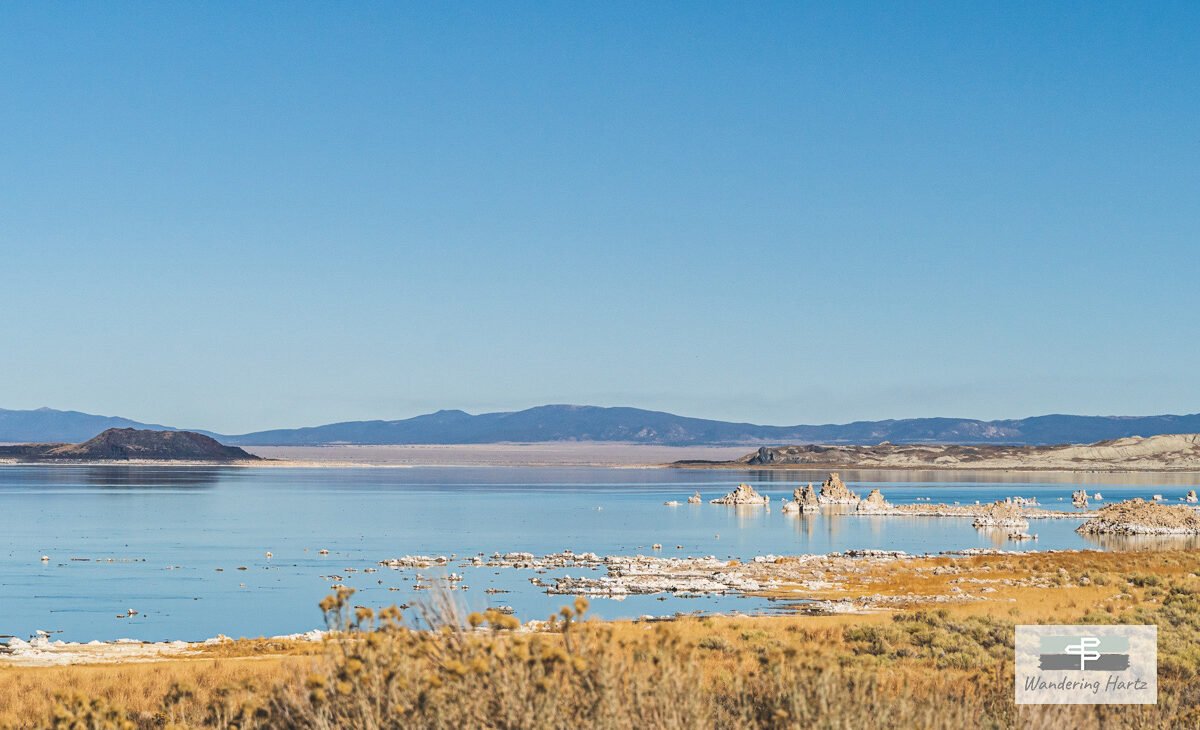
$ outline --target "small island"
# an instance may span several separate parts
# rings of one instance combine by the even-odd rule
[[[0,446],[0,462],[29,463],[152,462],[188,462],[221,463],[257,462],[263,459],[237,447],[224,445],[209,436],[189,431],[164,431],[127,428],[111,428],[80,444],[47,443]]]

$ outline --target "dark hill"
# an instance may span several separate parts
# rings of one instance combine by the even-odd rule
[[[30,444],[0,447],[0,457],[9,457],[32,461],[124,461],[133,460],[222,462],[255,461],[260,458],[234,446],[226,446],[205,435],[184,431],[159,431],[128,428],[112,428],[81,444]]]

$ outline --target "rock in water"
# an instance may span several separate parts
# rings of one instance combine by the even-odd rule
[[[1072,493],[1072,502],[1074,506],[1081,508],[1088,508],[1088,496],[1086,490],[1077,490]]]
[[[702,498],[698,491],[688,498],[688,504],[702,504]]]
[[[857,504],[860,500],[857,494],[851,492],[842,480],[838,472],[832,472],[823,483],[818,498],[820,504]]]
[[[997,501],[982,510],[980,514],[973,520],[972,525],[977,528],[984,527],[997,527],[1024,530],[1030,525],[1025,518],[1021,507],[1010,501]]]
[[[888,510],[892,507],[885,499],[882,493],[879,489],[872,489],[868,496],[857,505],[857,512],[867,512]]]
[[[1185,502],[1192,503],[1197,503],[1198,501],[1197,493],[1195,489],[1190,489],[1184,499]]]
[[[1158,504],[1140,499],[1132,500],[1111,504],[1101,508],[1097,516],[1083,523],[1076,531],[1085,534],[1164,535],[1191,535],[1200,534],[1200,515],[1192,508]]]
[[[730,493],[724,497],[712,500],[711,504],[738,505],[768,505],[770,497],[760,495],[750,484],[741,483]]]
[[[793,495],[794,500],[798,507],[799,511],[807,513],[814,512],[819,512],[820,504],[818,497],[811,482],[803,489],[798,488],[794,490]]]

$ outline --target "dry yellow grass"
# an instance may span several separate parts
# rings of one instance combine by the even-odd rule
[[[439,676],[438,694],[425,697],[439,713],[497,711],[479,699],[500,691],[536,705],[539,695],[524,695],[528,682],[550,682],[576,704],[543,706],[562,721],[587,705],[587,692],[595,692],[609,727],[659,727],[686,720],[733,727],[790,726],[801,717],[818,726],[840,727],[853,718],[891,728],[904,719],[919,726],[950,727],[978,716],[980,727],[1049,727],[1114,721],[1133,728],[1195,720],[1200,698],[1192,688],[1200,676],[1200,551],[1163,551],[1126,553],[1063,553],[919,559],[877,565],[844,578],[838,595],[916,595],[916,604],[901,612],[824,616],[717,617],[660,624],[588,622],[574,625],[575,653],[560,651],[564,637],[557,633],[537,640],[502,633],[414,643],[404,638],[400,649],[366,651],[364,643],[332,644],[333,656],[311,656],[328,648],[299,642],[243,641],[208,647],[194,656],[151,663],[53,668],[0,668],[0,727],[39,727],[48,722],[58,692],[70,689],[120,708],[142,728],[161,727],[171,720],[226,728],[236,721],[264,726],[337,726],[363,718],[400,663],[412,663],[408,682]],[[1159,623],[1163,690],[1159,708],[1125,710],[1021,710],[1011,704],[1011,625],[1016,623],[1097,621],[1106,618]],[[982,602],[934,603],[964,577],[987,580],[996,589]],[[395,707],[405,707],[410,726],[440,727],[428,712],[408,707],[414,696],[393,688]],[[491,663],[517,649],[539,656],[536,673],[517,664]],[[627,693],[642,714],[623,714],[609,704]],[[657,695],[670,696],[682,715],[663,714],[668,705]],[[239,721],[230,713],[248,709],[252,713]],[[313,704],[316,688],[327,695],[320,703]],[[507,707],[508,717],[520,717],[519,708]],[[375,679],[349,682],[351,675]],[[349,694],[332,697],[335,687]]]
[[[175,684],[193,687],[198,702],[209,701],[219,688],[240,685],[247,682],[266,688],[301,675],[312,666],[314,658],[301,656],[268,656],[260,658],[194,658],[149,662],[58,667],[0,667],[0,727],[40,727],[56,704],[55,694],[77,692],[138,713],[152,716],[158,713],[165,697]]]

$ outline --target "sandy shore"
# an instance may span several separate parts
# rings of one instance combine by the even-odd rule
[[[372,446],[339,445],[329,446],[250,446],[245,450],[263,458],[280,460],[291,465],[412,466],[583,466],[658,467],[683,459],[705,459],[720,460],[735,459],[745,455],[750,448],[745,446],[709,446],[687,447],[604,442],[549,442],[452,445],[394,445]]]
[[[229,462],[138,460],[104,461],[65,460],[59,461],[24,461],[12,458],[0,458],[0,465],[63,465],[184,466],[279,467],[414,467],[418,466],[541,467],[595,466],[604,467],[664,467],[678,460],[697,459],[717,461],[735,459],[745,455],[750,446],[667,446],[614,442],[547,442],[446,445],[339,445],[317,446],[248,446],[244,450],[266,461]]]
[[[672,465],[680,468],[771,469],[879,469],[1000,470],[1097,472],[1106,471],[1135,472],[1200,472],[1200,434],[1166,434],[1146,438],[1131,437],[1082,445],[1025,446],[980,444],[957,445],[951,444],[799,445],[762,448],[742,459],[715,463],[702,460]]]

